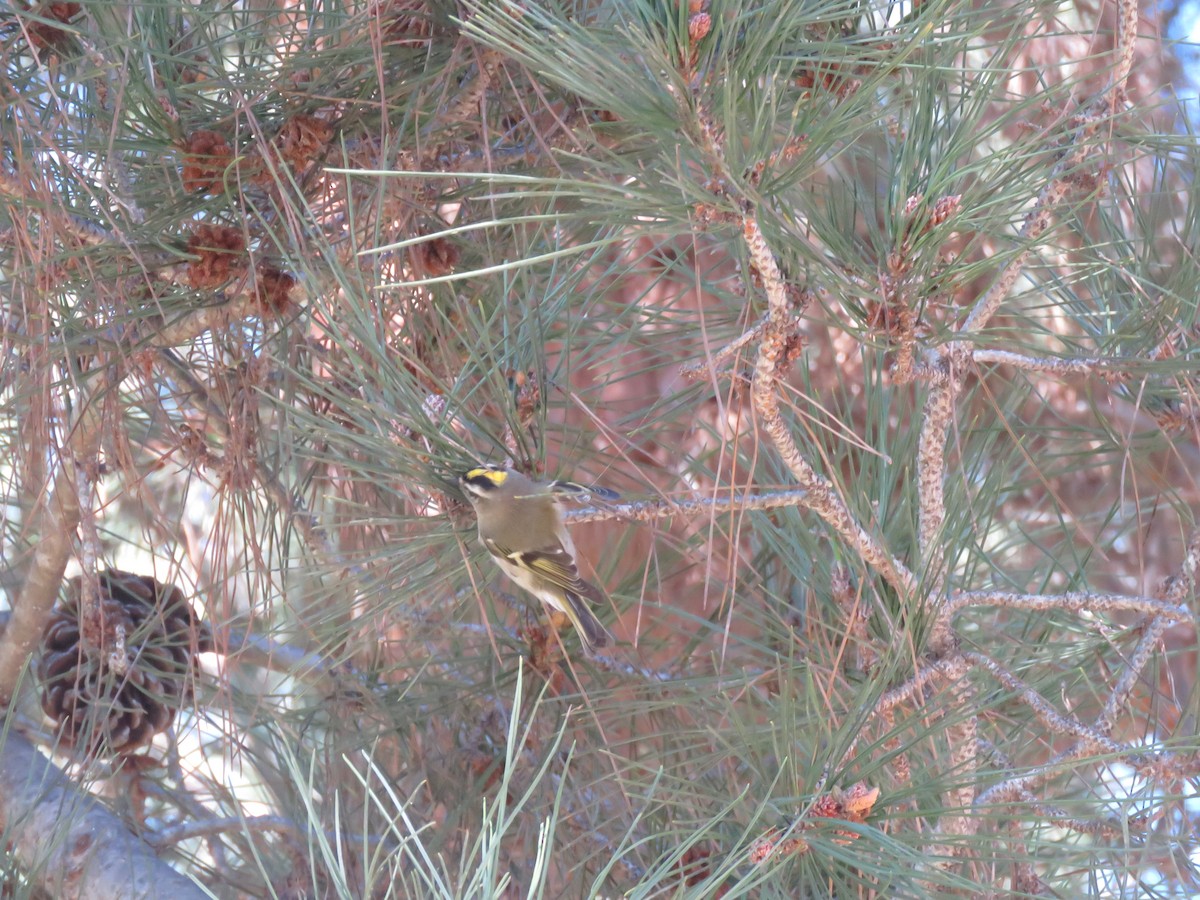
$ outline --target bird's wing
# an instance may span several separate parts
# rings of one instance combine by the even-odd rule
[[[586,597],[594,602],[602,602],[603,598],[598,589],[580,577],[578,570],[571,556],[561,544],[532,551],[512,551],[493,540],[486,540],[485,543],[492,552],[534,572],[565,591]]]

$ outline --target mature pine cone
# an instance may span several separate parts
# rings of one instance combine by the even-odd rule
[[[87,623],[80,620],[82,580],[79,576],[68,581],[66,599],[55,608],[45,629],[37,674],[42,686],[41,701],[45,713],[58,722],[65,741],[95,753],[129,754],[150,743],[155,735],[169,727],[187,692],[193,653],[212,649],[208,628],[198,621],[182,591],[173,585],[161,585],[152,578],[115,570],[99,573],[98,614]]]

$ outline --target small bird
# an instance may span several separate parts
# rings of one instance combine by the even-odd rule
[[[612,642],[612,637],[596,617],[588,603],[604,603],[606,598],[602,591],[580,577],[575,560],[576,550],[563,521],[560,498],[568,496],[582,501],[594,496],[610,501],[620,496],[606,489],[559,481],[539,483],[509,468],[481,465],[460,475],[459,482],[477,515],[479,537],[497,564],[514,582],[552,608],[566,615],[579,634],[585,651],[590,655]]]

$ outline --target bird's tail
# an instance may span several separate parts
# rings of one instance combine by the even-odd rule
[[[587,599],[573,592],[566,592],[566,598],[570,608],[569,615],[582,641],[585,651],[592,655],[596,650],[609,646],[613,640],[611,635],[598,619],[590,607]]]

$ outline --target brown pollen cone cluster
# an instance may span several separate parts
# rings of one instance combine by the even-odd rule
[[[184,187],[188,192],[218,193],[222,189],[224,173],[233,160],[233,152],[224,137],[217,132],[208,130],[198,130],[189,135],[185,143],[182,176]]]
[[[189,239],[188,252],[200,257],[188,265],[187,278],[191,287],[201,289],[218,287],[226,283],[245,263],[245,245],[242,233],[234,228],[204,223],[197,226]]]
[[[53,49],[68,38],[68,31],[47,22],[30,21],[26,26],[29,41],[37,49]],[[33,13],[42,18],[65,24],[78,16],[82,8],[80,3],[72,2],[52,2],[34,8]]]

